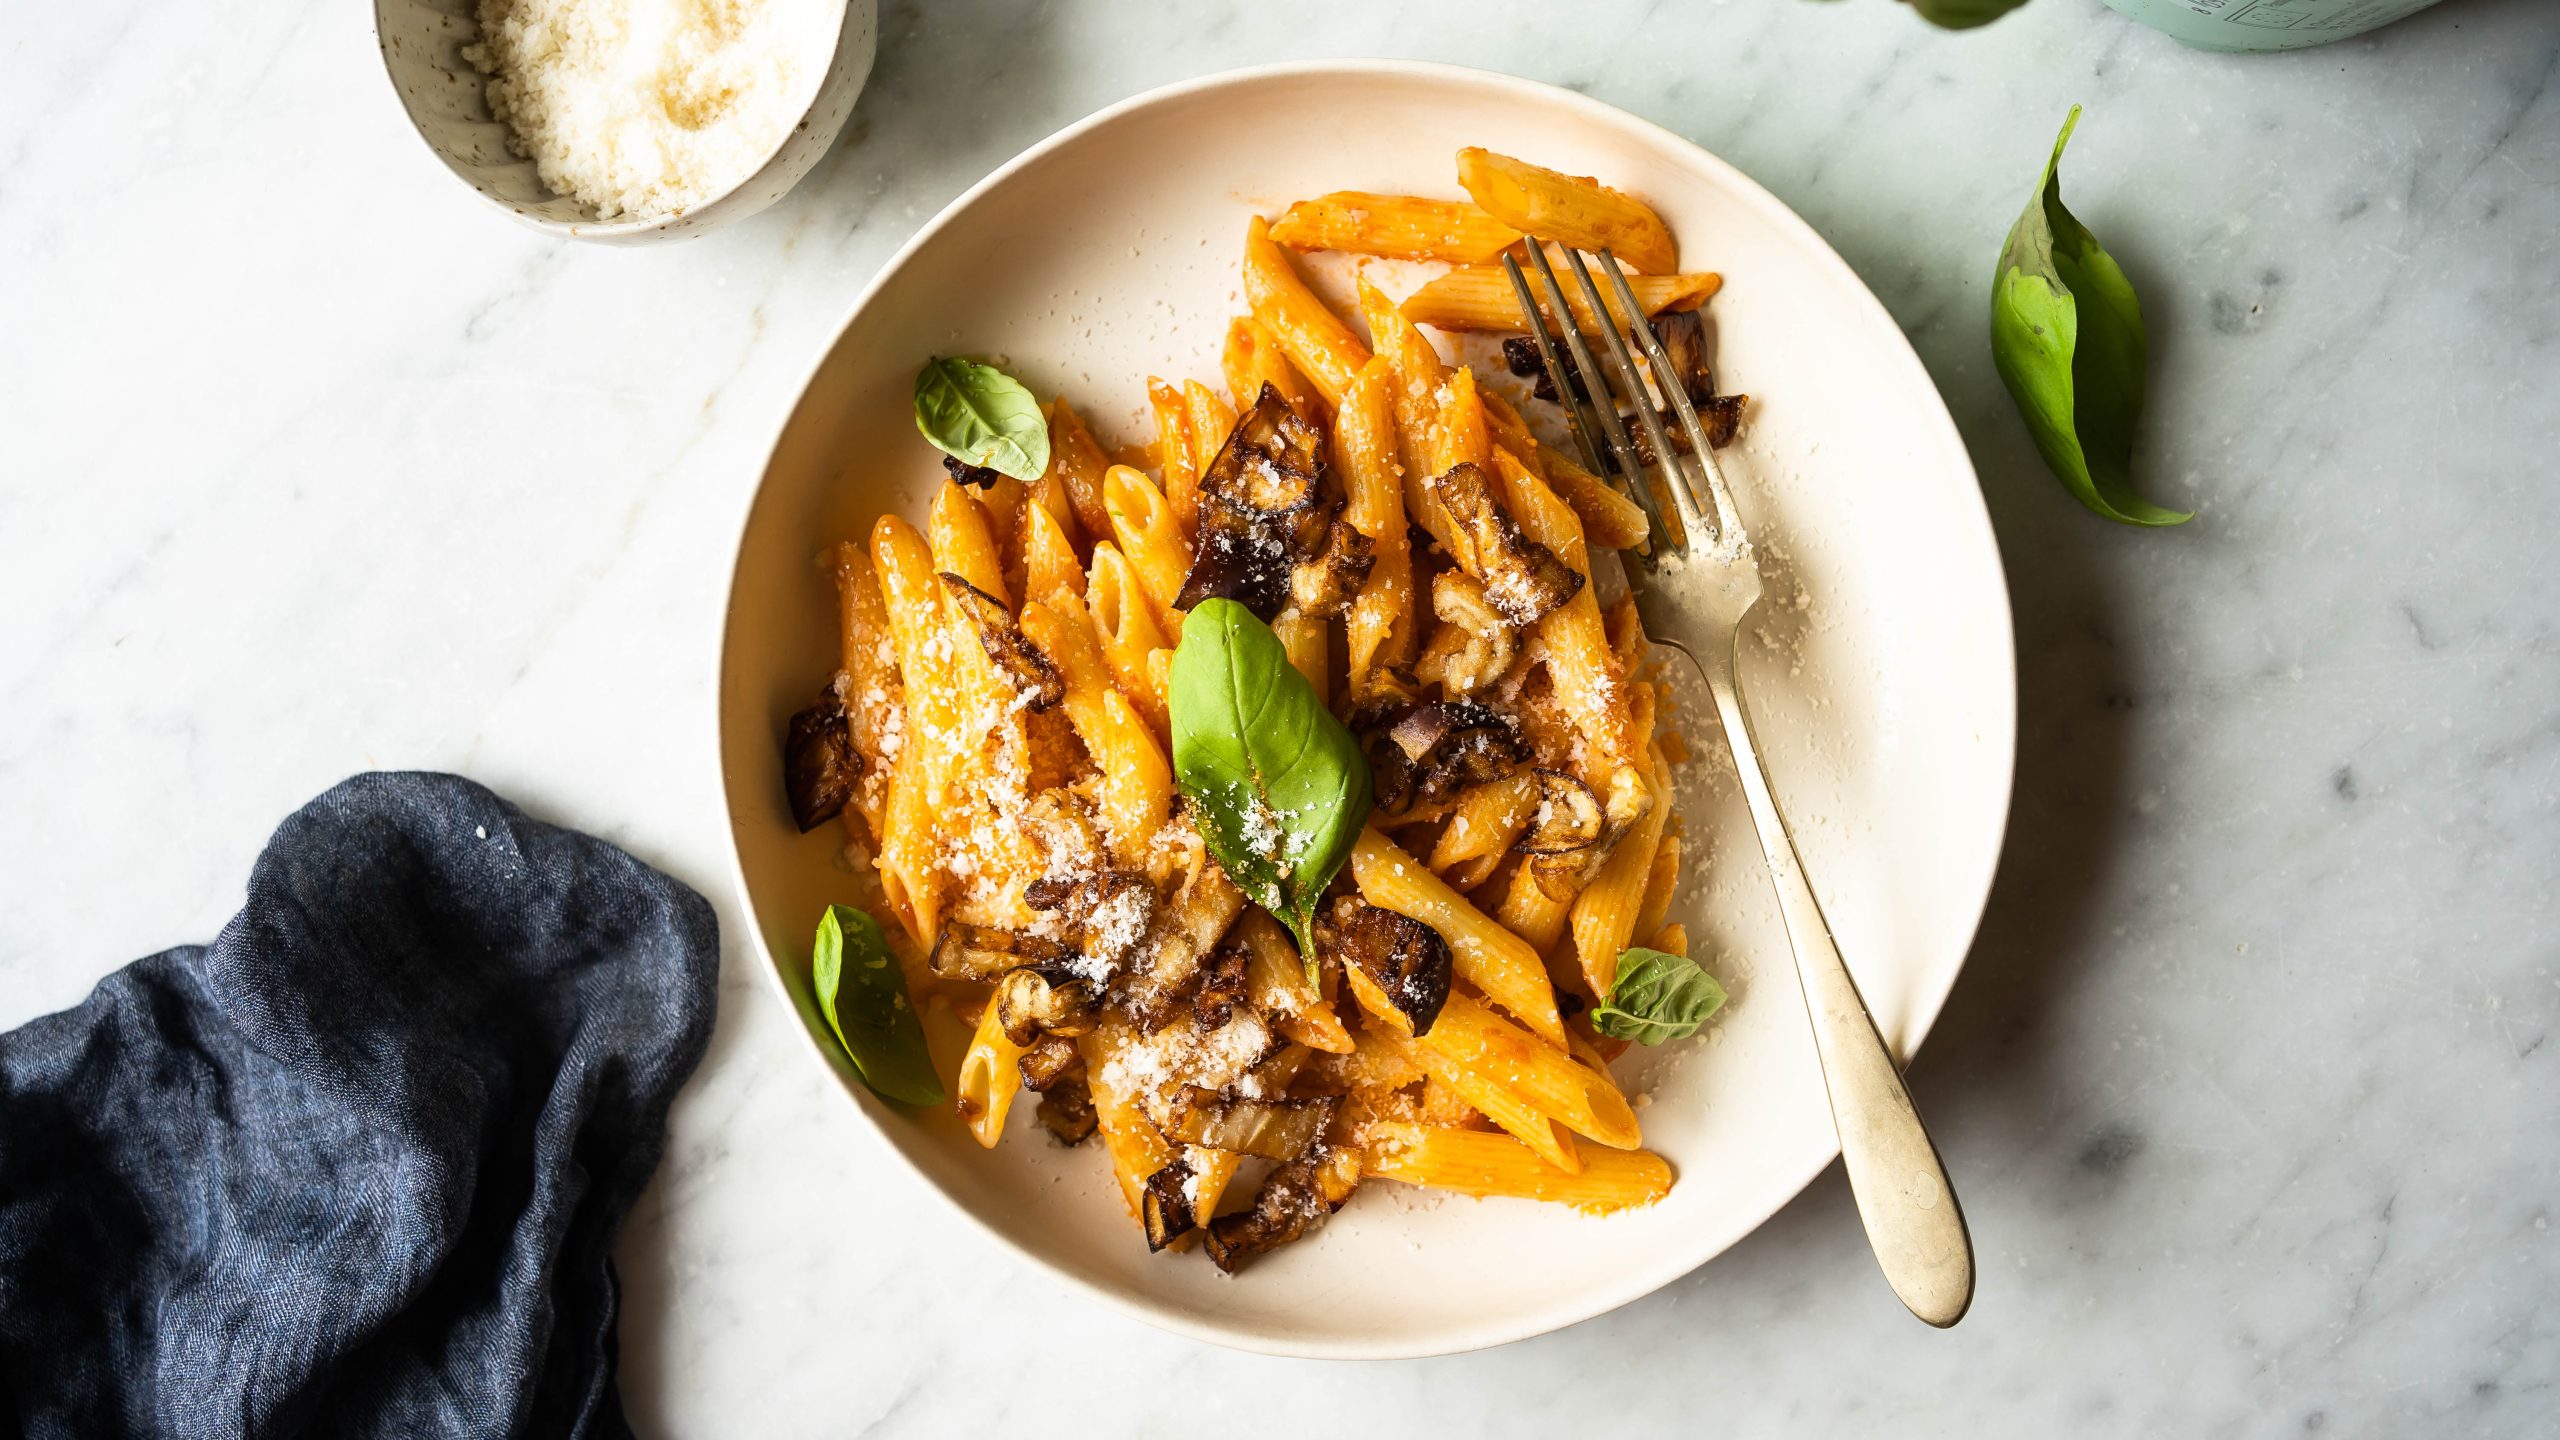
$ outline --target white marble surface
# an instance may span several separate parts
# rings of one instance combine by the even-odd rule
[[[877,76],[839,149],[777,210],[692,245],[632,253],[550,243],[484,214],[407,133],[357,3],[183,7],[100,0],[12,15],[0,150],[0,1025],[74,1002],[117,963],[216,930],[273,820],[344,773],[371,765],[452,767],[627,846],[714,894],[731,935],[718,1033],[623,1246],[625,1398],[643,1434],[1208,1434],[1355,1423],[1387,1433],[1622,1433],[2548,1434],[2560,1409],[2559,1049],[2560,729],[2560,299],[2560,5],[2460,0],[2359,42],[2260,60],[2189,53],[2086,0],[2042,0],[1985,32],[1938,35],[1883,1],[1378,5],[1315,24],[1298,7],[888,4]],[[711,760],[709,667],[731,532],[799,375],[877,262],[966,183],[1058,125],[1153,84],[1258,60],[1329,54],[1439,57],[1571,84],[1695,137],[1761,179],[1831,238],[1911,332],[1974,447],[2018,602],[2023,740],[2010,851],[1980,944],[1913,1082],[1967,1198],[1985,1271],[1974,1315],[1948,1336],[1905,1319],[1873,1273],[1836,1171],[1734,1252],[1649,1300],[1559,1335],[1471,1358],[1361,1367],[1243,1358],[1154,1333],[1057,1288],[944,1215],[826,1093],[740,951]],[[2156,347],[2143,464],[2152,494],[2202,512],[2184,532],[2136,534],[2085,516],[2038,469],[1986,359],[1983,310],[1992,257],[2069,102],[2091,107],[2066,168],[2067,195],[2141,285]]]

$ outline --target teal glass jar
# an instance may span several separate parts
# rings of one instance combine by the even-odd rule
[[[2197,48],[2231,52],[2262,52],[2304,48],[2359,35],[2427,8],[2437,0],[2104,0],[2111,8]]]

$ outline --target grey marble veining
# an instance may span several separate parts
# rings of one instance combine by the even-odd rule
[[[2549,1034],[2560,1014],[2560,486],[2559,9],[2543,0],[2456,0],[2358,42],[2258,59],[2190,53],[2086,0],[2044,0],[1978,33],[1939,35],[1881,0],[1301,7],[887,4],[876,80],[839,147],[790,201],[726,233],[648,253],[559,247],[483,214],[406,132],[357,4],[173,9],[109,0],[16,15],[13,84],[0,88],[0,813],[0,1025],[72,1002],[114,964],[217,927],[272,820],[351,768],[458,767],[556,819],[599,830],[716,895],[733,938],[712,1054],[675,1113],[668,1162],[623,1243],[625,1399],[648,1434],[1259,1434],[1282,1412],[1413,1434],[2532,1435],[2560,1430],[2560,1092]],[[1972,1215],[1985,1273],[1975,1313],[1947,1336],[1906,1320],[1872,1271],[1836,1171],[1722,1260],[1608,1318],[1494,1353],[1383,1367],[1238,1357],[1151,1332],[1026,1272],[928,1199],[825,1095],[737,948],[710,751],[710,660],[731,530],[800,372],[875,266],[939,204],[1052,128],[1151,84],[1256,61],[1325,54],[1429,56],[1567,83],[1694,137],[1766,183],[1825,233],[1893,309],[1947,395],[1981,469],[2016,599],[2023,715],[2011,844],[1980,943],[1913,1077]],[[2141,286],[2156,349],[2140,465],[2151,495],[2201,512],[2185,531],[2136,534],[2085,516],[2042,474],[1987,361],[1983,311],[1993,256],[2069,103],[2087,104],[2064,192]]]

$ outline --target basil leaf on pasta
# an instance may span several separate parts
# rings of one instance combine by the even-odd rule
[[[812,982],[819,1007],[865,1084],[885,1098],[916,1106],[940,1104],[947,1096],[931,1062],[922,1027],[908,995],[903,976],[876,921],[867,912],[847,906],[831,904],[820,922],[813,951]]]
[[[1643,947],[1632,947],[1622,952],[1610,995],[1591,1012],[1592,1027],[1604,1036],[1649,1045],[1691,1036],[1724,1004],[1727,995],[1720,984],[1689,958]]]
[[[1207,848],[1237,887],[1290,928],[1312,973],[1317,953],[1312,931],[1316,902],[1350,852],[1371,807],[1370,774],[1355,739],[1319,700],[1270,628],[1237,601],[1213,598],[1189,611],[1168,679],[1174,770]]]
[[[1016,479],[1033,482],[1048,469],[1049,451],[1048,423],[1028,389],[996,367],[960,358],[930,359],[918,375],[913,400],[918,431],[933,445],[967,465],[989,468]]]

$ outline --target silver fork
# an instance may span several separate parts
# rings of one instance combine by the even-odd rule
[[[1791,940],[1849,1182],[1872,1246],[1890,1286],[1916,1316],[1936,1327],[1961,1320],[1973,1297],[1974,1265],[1968,1231],[1944,1167],[1833,938],[1765,774],[1738,687],[1736,652],[1740,624],[1763,595],[1754,551],[1694,406],[1613,255],[1597,255],[1627,321],[1623,336],[1580,253],[1563,254],[1605,342],[1605,367],[1596,361],[1542,247],[1525,246],[1548,304],[1541,309],[1517,260],[1506,254],[1503,264],[1590,469],[1624,488],[1649,516],[1651,537],[1645,549],[1625,555],[1630,586],[1648,637],[1691,658],[1714,698]],[[1703,505],[1627,347],[1633,336],[1683,430],[1709,502]],[[1616,409],[1611,387],[1628,401],[1658,464],[1648,468]],[[1585,386],[1578,388],[1560,360],[1550,315],[1562,320],[1563,344]]]

